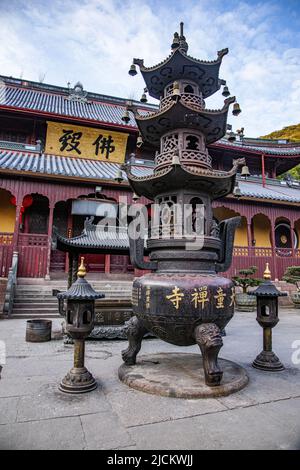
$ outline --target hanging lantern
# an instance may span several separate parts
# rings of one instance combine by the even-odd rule
[[[139,196],[135,193],[133,193],[132,199],[135,203],[139,198]]]
[[[28,195],[24,197],[22,207],[23,205],[24,209],[28,208],[29,207],[33,204],[33,197],[30,195]]]
[[[130,120],[129,113],[127,109],[125,109],[124,113],[121,119],[121,120],[127,124]]]
[[[10,201],[10,203],[14,206],[16,206],[16,197],[15,196],[11,196]]]
[[[232,114],[235,116],[238,116],[241,112],[240,105],[238,103],[234,103],[233,108]]]
[[[137,65],[133,64],[130,66],[129,73],[128,71],[129,75],[134,76],[137,74],[136,66]]]
[[[224,86],[222,94],[225,98],[226,97],[230,96],[230,92],[229,91],[228,86]]]

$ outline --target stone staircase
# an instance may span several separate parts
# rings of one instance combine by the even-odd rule
[[[63,291],[67,290],[67,283],[64,281],[35,281],[31,279],[31,283],[27,282],[30,280],[18,280],[15,295],[12,318],[21,318],[25,319],[38,318],[56,318],[60,317],[58,310],[58,301],[52,294],[52,290],[57,289]],[[91,280],[90,282],[96,291],[104,293],[107,299],[115,300],[126,299],[131,299],[132,282],[120,280],[107,280],[99,281]]]

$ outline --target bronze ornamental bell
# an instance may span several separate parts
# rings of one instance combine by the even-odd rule
[[[115,181],[117,181],[119,183],[120,183],[124,180],[121,169],[120,169],[116,171],[118,172],[117,173],[115,179],[114,177]]]
[[[143,140],[141,135],[139,135],[137,139],[136,147],[137,146],[139,149],[143,144]]]
[[[249,177],[250,176],[250,172],[248,166],[246,165],[244,165],[241,170],[241,176],[245,178]]]
[[[236,183],[233,191],[233,195],[238,199],[242,196],[240,188],[237,182]]]
[[[147,97],[145,93],[146,92],[144,92],[141,97],[140,102],[145,103],[147,103]]]
[[[123,116],[122,116],[121,120],[127,124],[130,120],[130,118],[128,110],[126,109],[124,112]]]
[[[233,131],[231,131],[228,135],[228,141],[230,142],[234,142],[236,139],[236,137]]]
[[[137,65],[133,64],[130,66],[129,73],[128,71],[129,75],[134,76],[137,74],[136,66]]]
[[[173,87],[172,98],[175,102],[176,101],[181,97],[179,86],[179,83],[178,82],[174,82]]]
[[[240,105],[238,103],[234,103],[233,108],[232,114],[235,116],[238,116],[241,112]]]
[[[224,86],[222,94],[225,98],[226,97],[230,96],[230,92],[229,91],[228,86]]]

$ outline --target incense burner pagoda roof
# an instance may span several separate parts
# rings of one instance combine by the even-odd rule
[[[216,60],[210,61],[202,61],[194,58],[188,55],[181,49],[176,49],[162,62],[152,67],[145,67],[143,59],[134,59],[133,63],[139,66],[149,93],[154,98],[159,99],[163,94],[164,88],[172,81],[179,79],[190,79],[197,83],[203,95],[203,98],[207,98],[216,92],[220,87],[221,83],[219,79],[219,70],[223,56],[228,53],[228,49],[224,49],[218,52],[218,56]]]
[[[161,136],[167,132],[175,129],[184,128],[188,131],[194,129],[202,132],[206,138],[207,144],[213,143],[221,138],[225,135],[229,105],[235,101],[235,97],[231,97],[226,100],[224,106],[221,110],[214,110],[204,109],[200,111],[196,111],[192,106],[180,101],[174,101],[167,107],[161,111],[156,112],[142,116],[135,112],[135,118],[143,139],[153,145],[159,146]]]
[[[17,175],[32,177],[32,176],[51,177],[55,178],[60,177],[76,179],[81,178],[88,182],[93,181],[98,182],[102,180],[108,182],[114,180],[120,167],[118,163],[113,163],[90,160],[78,159],[44,154],[40,155],[35,152],[26,152],[18,151],[0,150],[0,175]],[[292,185],[288,186],[287,182],[267,179],[266,187],[262,187],[262,178],[255,177],[251,177],[246,181],[239,181],[242,196],[266,200],[275,200],[285,202],[300,203],[300,182],[294,182]],[[144,166],[134,165],[131,170],[135,177],[144,177],[153,175],[153,168]],[[126,175],[123,171],[124,180],[126,181]]]
[[[234,188],[236,175],[238,167],[245,163],[244,159],[239,159],[234,162],[232,169],[228,172],[208,169],[199,167],[187,167],[179,163],[145,176],[137,176],[127,167],[126,171],[128,180],[135,193],[140,196],[142,195],[151,200],[164,191],[170,191],[182,188],[197,189],[201,188],[204,193],[208,193],[213,200],[224,197],[232,192]]]

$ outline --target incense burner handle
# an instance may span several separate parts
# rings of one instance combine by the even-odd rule
[[[153,261],[145,261],[144,256],[144,238],[140,237],[136,239],[132,238],[129,235],[130,255],[131,262],[134,268],[136,268],[144,270],[152,270],[152,271],[157,269],[157,262]]]
[[[219,261],[215,264],[216,272],[224,272],[228,270],[232,263],[233,249],[235,231],[241,222],[241,217],[235,217],[223,221],[219,224],[221,243],[222,241],[222,249]]]

